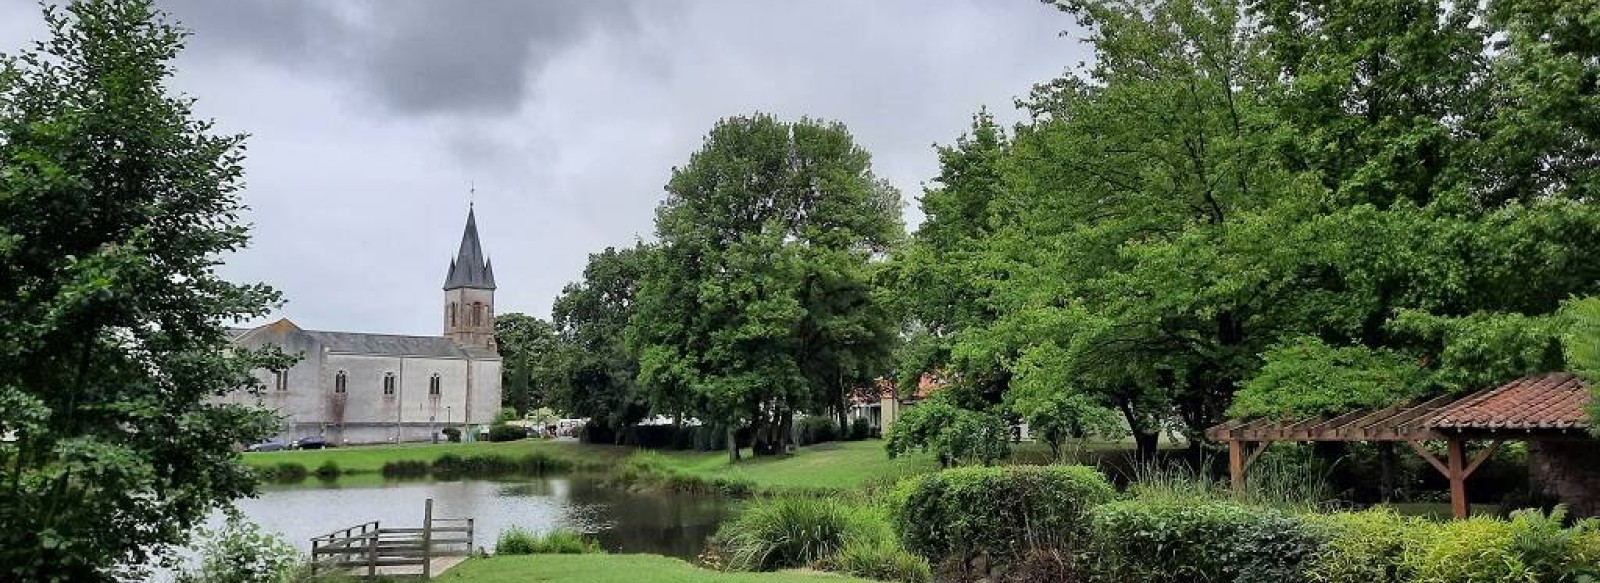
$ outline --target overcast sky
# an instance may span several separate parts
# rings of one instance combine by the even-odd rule
[[[1086,58],[1077,37],[1061,38],[1071,19],[1036,0],[844,0],[820,1],[651,0],[489,1],[165,0],[162,4],[195,34],[179,61],[176,88],[198,99],[199,114],[216,118],[224,131],[249,133],[245,196],[255,236],[251,248],[228,259],[226,276],[275,285],[288,299],[280,313],[306,328],[433,335],[440,332],[441,284],[460,237],[470,185],[475,183],[480,233],[496,270],[498,311],[546,316],[561,286],[579,277],[588,253],[650,237],[654,209],[671,168],[684,163],[717,118],[757,111],[843,121],[874,157],[875,171],[903,191],[908,221],[917,222],[916,199],[938,168],[932,144],[953,142],[983,105],[1008,122],[1017,119],[1012,100]],[[29,0],[0,0],[0,51],[11,52],[44,34],[36,3]]]

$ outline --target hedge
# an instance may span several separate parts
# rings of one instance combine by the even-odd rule
[[[931,559],[987,557],[991,562],[1009,562],[1034,549],[1071,548],[1082,528],[1085,510],[1112,498],[1116,493],[1105,477],[1093,468],[1078,466],[1013,466],[1005,467],[970,467],[942,471],[906,481],[897,494],[895,522],[908,549]]]
[[[1305,566],[1320,547],[1323,533],[1303,520],[1274,509],[1231,502],[1165,499],[1157,501],[1132,500],[1109,503],[1091,510],[1089,518],[1091,569],[1106,580],[1118,582],[1185,583],[1204,581],[1215,583],[1274,583],[1286,581],[1304,581]]]

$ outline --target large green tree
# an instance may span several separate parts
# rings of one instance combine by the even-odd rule
[[[520,313],[507,313],[495,317],[495,340],[502,358],[502,405],[516,410],[519,415],[525,414],[533,407],[546,405],[554,389],[554,376],[560,358],[557,332],[550,322]]]
[[[719,121],[685,166],[675,169],[656,217],[659,243],[640,286],[629,335],[640,365],[639,380],[656,413],[688,415],[726,427],[730,457],[738,459],[733,429],[749,422],[783,448],[793,414],[842,406],[849,391],[885,369],[897,322],[877,303],[871,287],[873,260],[902,235],[898,193],[871,173],[870,158],[841,124],[803,120],[789,124],[762,114]]]
[[[220,256],[245,246],[248,231],[239,221],[242,136],[213,134],[211,122],[193,118],[190,99],[172,95],[165,87],[185,34],[163,19],[146,0],[86,0],[44,10],[51,38],[0,63],[0,437],[0,579],[32,581],[113,581],[118,570],[146,564],[166,545],[180,544],[208,513],[254,491],[256,477],[240,464],[234,448],[270,433],[270,419],[258,411],[207,402],[213,396],[258,385],[249,371],[260,366],[283,367],[285,359],[229,349],[226,323],[263,315],[278,296],[265,286],[229,284],[214,273]]]
[[[590,255],[581,280],[567,285],[553,304],[553,321],[558,331],[559,341],[551,366],[550,405],[570,415],[589,418],[609,429],[617,441],[623,438],[623,428],[644,418],[648,412],[647,402],[634,386],[638,370],[637,359],[625,349],[625,331],[633,313],[639,281],[651,248],[640,245],[629,248],[610,248]]]

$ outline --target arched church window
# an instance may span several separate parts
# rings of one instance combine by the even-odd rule
[[[482,326],[482,321],[481,321],[483,305],[479,302],[474,302],[472,313],[472,326]]]
[[[334,392],[337,394],[344,394],[347,390],[347,373],[341,370],[337,372],[334,384]]]
[[[451,327],[457,326],[457,318],[458,302],[451,302],[449,306],[449,321]]]
[[[433,397],[438,397],[441,393],[441,378],[438,373],[434,373],[431,377],[429,383],[429,395]]]
[[[393,372],[385,373],[383,381],[383,392],[384,396],[391,396],[395,395],[395,376]]]

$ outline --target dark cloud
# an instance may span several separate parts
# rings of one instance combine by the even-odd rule
[[[352,85],[382,105],[402,114],[456,114],[495,115],[515,112],[525,100],[530,83],[554,59],[601,27],[625,29],[633,25],[630,5],[617,1],[558,0],[544,1],[498,0],[447,2],[428,0],[390,0],[355,4],[316,0],[161,0],[161,5],[196,34],[190,43],[198,55],[216,57],[244,55],[267,64],[332,77]]]

